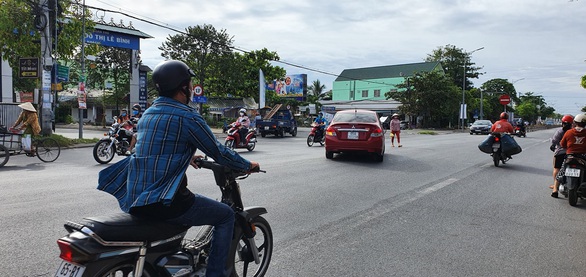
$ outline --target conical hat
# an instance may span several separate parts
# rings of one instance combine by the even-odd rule
[[[18,106],[23,109],[29,111],[33,112],[37,112],[33,105],[29,102],[24,102],[26,103],[23,103],[19,105]]]

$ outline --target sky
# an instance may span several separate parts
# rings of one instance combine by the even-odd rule
[[[471,52],[479,48],[484,48],[471,54],[471,60],[484,74],[472,81],[477,88],[490,79],[500,78],[509,80],[520,94],[528,92],[543,96],[548,105],[554,107],[557,113],[576,115],[586,104],[586,90],[580,86],[581,77],[586,74],[586,0],[418,0],[404,1],[362,0],[313,1],[307,0],[288,1],[276,0],[222,0],[218,1],[184,0],[165,1],[161,0],[86,0],[86,5],[117,11],[183,31],[190,26],[209,24],[233,37],[233,46],[247,51],[264,49],[277,52],[282,61],[314,70],[309,70],[280,63],[272,63],[286,69],[288,74],[307,74],[309,84],[318,79],[329,91],[335,79],[344,69],[359,68],[423,62],[435,49],[449,45]],[[96,21],[101,15],[108,23],[112,17],[117,24],[122,20],[127,25],[131,22],[135,28],[155,38],[141,40],[141,56],[143,63],[153,68],[163,60],[158,49],[168,36],[178,34],[173,31],[111,12],[96,12]]]

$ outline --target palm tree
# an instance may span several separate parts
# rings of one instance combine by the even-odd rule
[[[322,84],[321,83],[318,78],[318,80],[313,81],[312,85],[309,87],[308,88],[308,93],[314,96],[318,96],[318,97],[323,93],[326,88],[326,86]]]

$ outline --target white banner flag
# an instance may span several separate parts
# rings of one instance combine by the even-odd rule
[[[264,108],[265,106],[265,102],[266,84],[264,74],[261,68],[260,70],[259,68],[259,108]]]

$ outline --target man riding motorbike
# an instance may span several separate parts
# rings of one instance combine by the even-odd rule
[[[248,171],[260,166],[257,162],[248,161],[219,143],[204,119],[189,103],[192,98],[191,79],[195,74],[184,62],[173,60],[169,60],[161,63],[155,67],[152,77],[159,96],[145,112],[138,123],[138,134],[135,154],[101,171],[98,188],[115,196],[122,210],[138,217],[166,221],[170,223],[188,226],[210,225],[214,226],[211,252],[207,263],[206,276],[226,276],[225,265],[232,237],[235,218],[233,210],[227,205],[201,195],[192,193],[187,187],[186,171],[190,164],[197,169],[195,151],[199,149],[218,163],[237,170]]]
[[[500,114],[500,120],[495,122],[492,126],[491,128],[491,132],[506,133],[510,134],[514,133],[514,129],[512,125],[508,122],[508,115],[505,111]]]
[[[568,130],[564,135],[560,142],[560,146],[566,149],[566,154],[586,154],[586,114],[579,114],[574,117],[574,121],[575,127]]]
[[[134,147],[136,143],[137,133],[137,124],[142,115],[142,107],[138,104],[134,104],[132,108],[133,111],[132,114],[131,122],[133,123],[133,134],[130,143],[129,148],[126,154],[129,155],[134,152]]]
[[[318,129],[319,135],[320,137],[324,135],[325,126],[327,125],[327,121],[324,116],[323,112],[319,112],[318,115],[314,121],[314,123],[318,124],[321,127]],[[318,135],[317,133],[316,136]]]
[[[239,114],[240,116],[237,120],[237,122],[241,124],[239,129],[240,145],[244,145],[247,143],[246,140],[246,136],[248,132],[248,128],[250,127],[250,120],[247,115],[246,113],[246,109],[243,108],[239,110]]]

